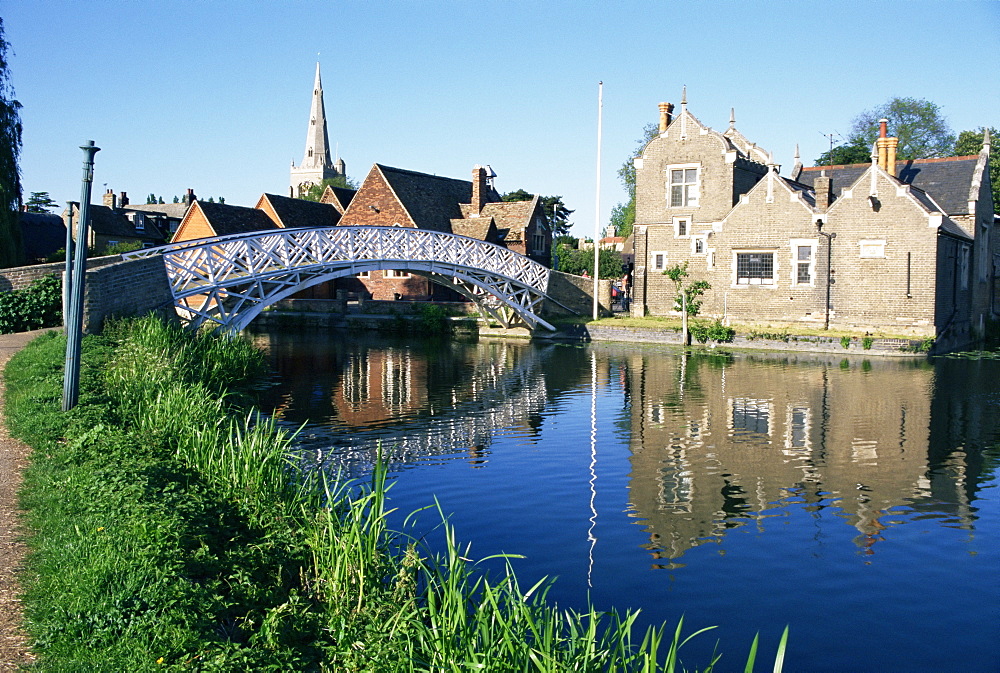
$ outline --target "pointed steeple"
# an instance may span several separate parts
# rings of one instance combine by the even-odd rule
[[[331,158],[319,62],[317,61],[304,156],[302,162],[297,168],[293,162],[291,169],[289,196],[301,196],[310,188],[321,184],[323,180],[346,176],[346,168],[342,159],[338,158],[335,164]]]
[[[304,157],[300,168],[332,168],[333,166],[329,149],[329,143],[319,62],[317,62],[306,142]]]

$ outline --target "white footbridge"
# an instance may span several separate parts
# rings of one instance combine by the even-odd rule
[[[268,306],[306,288],[329,280],[376,270],[398,270],[422,276],[453,289],[476,303],[481,312],[506,327],[518,326],[555,328],[538,315],[546,295],[551,270],[527,257],[493,244],[463,236],[414,228],[345,226],[278,230],[194,240],[123,254],[123,258],[162,255],[179,317],[192,328],[211,323],[226,331],[240,331]]]

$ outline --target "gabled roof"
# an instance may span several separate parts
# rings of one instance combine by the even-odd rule
[[[192,206],[192,211],[198,209],[203,213],[216,235],[220,236],[270,230],[281,228],[271,220],[264,211],[253,208],[208,202],[196,201]]]
[[[333,205],[341,215],[344,213],[355,195],[357,190],[327,185],[320,199],[320,202]]]
[[[535,213],[539,208],[540,198],[536,195],[530,201],[494,202],[485,204],[480,217],[491,217],[495,220],[497,228],[508,232],[505,238],[506,241],[524,240],[524,232],[530,224]]]
[[[451,220],[452,233],[492,243],[497,243],[500,239],[500,233],[493,218],[491,217],[477,217],[479,218],[459,219],[455,219]]]
[[[418,228],[444,232],[451,232],[451,220],[464,217],[459,204],[471,202],[472,193],[472,182],[431,175],[375,164],[375,168],[381,173],[401,204]],[[494,191],[489,197],[499,201],[499,196]]]
[[[912,185],[929,195],[949,215],[968,214],[970,187],[974,179],[978,155],[901,161],[896,164],[896,178],[904,184]],[[867,171],[871,163],[845,165],[805,167],[799,176],[799,182],[813,186],[815,178],[824,170],[832,178],[834,194],[839,197],[844,189],[849,188]]]
[[[340,214],[334,206],[330,204],[265,193],[259,198],[256,208],[264,211],[278,225],[287,228],[301,228],[335,226],[340,219]]]

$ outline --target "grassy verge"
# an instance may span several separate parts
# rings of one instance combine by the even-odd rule
[[[370,485],[332,483],[301,467],[289,450],[289,438],[247,407],[246,385],[264,369],[263,357],[244,341],[189,335],[150,318],[111,326],[102,337],[85,338],[79,406],[67,414],[59,411],[64,340],[51,334],[36,340],[8,363],[6,408],[10,430],[35,448],[22,496],[32,530],[27,618],[42,670],[357,671],[674,671],[685,635],[652,628],[633,641],[634,614],[562,611],[546,603],[546,583],[522,590],[512,572],[496,580],[480,575],[453,541],[441,556],[431,556],[386,529],[385,473],[377,468]]]

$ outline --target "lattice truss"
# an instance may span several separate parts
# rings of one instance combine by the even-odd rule
[[[457,235],[403,227],[331,227],[281,230],[186,242],[128,254],[132,256],[162,254],[180,318],[194,328],[210,322],[232,331],[243,330],[266,306],[320,282],[367,271],[392,269],[424,276],[451,287],[477,304],[481,312],[506,327],[519,324],[555,328],[536,314],[546,296],[550,270],[529,258],[496,245]]]

